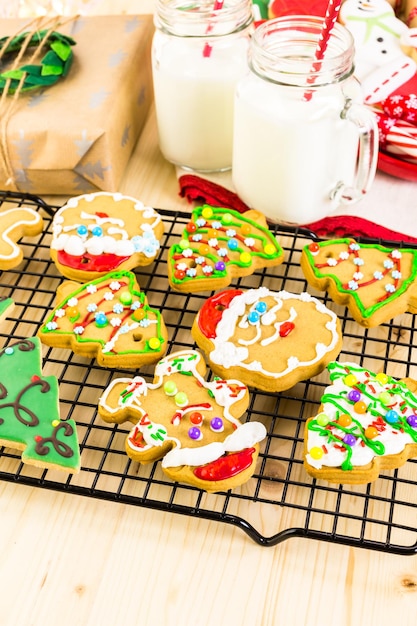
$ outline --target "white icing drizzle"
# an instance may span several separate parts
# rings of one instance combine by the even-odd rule
[[[35,211],[29,208],[21,207],[19,211],[25,211],[26,218],[14,221],[10,226],[1,233],[1,239],[10,246],[11,251],[7,254],[0,254],[0,259],[13,259],[19,256],[19,247],[9,236],[10,232],[20,225],[33,225],[40,224],[41,220],[41,216]],[[17,218],[17,213],[16,209],[9,209],[11,210],[1,211],[2,217],[12,212]]]
[[[257,289],[250,289],[234,297],[227,308],[223,312],[222,317],[216,328],[216,337],[211,339],[214,344],[214,348],[210,353],[210,361],[226,368],[237,366],[252,371],[261,372],[263,375],[278,378],[285,376],[296,368],[313,364],[321,360],[326,353],[333,351],[339,340],[339,334],[337,330],[337,316],[321,302],[306,292],[299,294],[293,294],[285,291],[273,292],[265,287]],[[303,302],[313,302],[319,312],[327,315],[331,319],[324,325],[331,333],[331,340],[328,347],[321,343],[316,343],[316,355],[311,361],[301,361],[296,357],[290,357],[287,362],[287,367],[280,372],[268,370],[260,361],[248,361],[251,352],[245,347],[236,346],[233,340],[240,317],[246,325],[247,318],[246,307],[254,305],[267,296],[274,298],[277,304],[269,310],[274,314],[282,307],[284,300],[299,300]],[[273,336],[262,340],[261,345],[265,346],[279,340],[279,328],[284,321],[278,324],[274,324],[276,332]],[[239,343],[248,346],[256,343],[260,335],[261,323],[258,322],[254,338],[249,341],[239,341]],[[289,321],[293,320],[297,315],[296,311],[291,306]]]

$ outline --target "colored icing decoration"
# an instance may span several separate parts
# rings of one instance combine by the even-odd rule
[[[289,388],[298,382],[317,374],[325,368],[328,362],[337,357],[341,349],[342,339],[339,320],[333,312],[307,293],[295,294],[284,291],[274,292],[264,287],[256,289],[244,290],[228,290],[217,293],[206,300],[194,321],[192,329],[193,338],[207,356],[213,373],[225,377],[230,368],[247,385],[270,391],[281,391]]]
[[[408,311],[414,312],[417,307],[417,250],[405,248],[400,250],[375,244],[359,244],[351,239],[345,238],[317,243],[319,250],[312,253],[308,245],[304,247],[301,257],[301,266],[308,283],[315,288],[328,291],[332,299],[339,304],[346,305],[354,319],[363,326],[370,327],[376,326],[391,319],[398,314]]]
[[[72,38],[55,31],[51,31],[46,30],[35,30],[32,36],[29,32],[24,32],[12,37],[6,36],[0,39],[0,50],[2,54],[18,53],[23,49],[40,48],[44,46],[49,48],[39,64],[27,63],[19,67],[14,67],[0,73],[0,93],[6,90],[8,94],[14,94],[17,90],[24,92],[51,86],[67,75],[71,67],[73,58],[72,46],[76,43]]]
[[[369,482],[377,478],[381,470],[400,467],[407,459],[417,455],[417,397],[410,389],[406,381],[397,380],[387,375],[381,376],[352,363],[331,362],[328,366],[331,384],[326,388],[321,400],[321,412],[315,417],[308,420],[305,432],[305,467],[311,475],[335,482],[357,484]],[[356,388],[366,400],[362,402],[359,412],[357,403],[348,396],[350,388],[346,383],[346,374],[354,374],[357,380]],[[329,418],[327,423],[320,419],[324,413]],[[317,455],[318,449],[322,450],[323,454]],[[390,403],[385,401],[389,395]]]
[[[153,208],[145,206],[142,202],[134,198],[117,193],[97,192],[72,198],[56,212],[53,222],[53,236],[51,244],[51,257],[62,274],[67,278],[84,282],[104,275],[112,270],[130,270],[136,267],[150,264],[155,258],[160,248],[160,241],[164,228],[160,216]]]
[[[0,211],[0,269],[5,270],[15,267],[23,260],[23,250],[17,243],[21,237],[28,236],[32,237],[37,235],[42,232],[43,226],[43,219],[35,210],[23,207],[16,207]]]
[[[37,337],[21,340],[11,344],[0,352],[0,445],[13,448],[22,452],[22,462],[40,467],[61,469],[73,473],[79,471],[80,457],[76,426],[73,420],[61,421],[59,415],[58,392],[58,382],[55,376],[43,376],[41,369],[42,361],[41,345]]]
[[[88,283],[82,284],[66,281],[60,285],[57,291],[57,304],[53,312],[49,314],[38,333],[41,340],[46,345],[71,349],[77,353],[91,358],[96,357],[99,364],[105,367],[121,366],[132,368],[157,361],[165,352],[167,347],[167,332],[161,313],[149,306],[145,294],[141,292],[134,273],[127,271],[115,271]]]
[[[242,424],[239,419],[248,406],[249,396],[247,387],[239,381],[216,378],[209,382],[205,380],[206,365],[199,351],[183,350],[166,356],[156,365],[154,379],[151,384],[141,376],[114,379],[104,392],[99,402],[99,413],[105,421],[113,423],[133,422],[134,426],[126,439],[126,452],[133,460],[144,463],[162,460],[162,469],[173,480],[187,483],[209,491],[217,491],[235,487],[247,481],[253,473],[259,450],[259,443],[266,435],[266,428],[260,422],[246,422]],[[169,382],[169,389],[185,389],[182,393],[186,402],[178,405],[176,396],[167,395],[166,390]]]
[[[283,261],[283,250],[272,233],[268,228],[265,217],[259,212],[251,210],[241,214],[233,210],[205,205],[193,211],[191,220],[184,229],[181,241],[169,249],[168,268],[169,282],[173,288],[182,291],[196,291],[226,287],[234,277],[245,276],[254,272],[257,268],[277,265]]]

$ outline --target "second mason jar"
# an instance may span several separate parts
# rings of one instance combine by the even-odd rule
[[[156,28],[152,48],[152,65],[155,105],[160,149],[166,159],[178,166],[198,172],[213,172],[231,169],[232,160],[234,90],[237,82],[247,71],[247,52],[252,23],[252,0],[156,0],[155,24]]]
[[[378,135],[375,115],[362,104],[361,87],[354,77],[354,52],[353,39],[348,30],[339,24],[335,24],[322,59],[316,55],[324,23],[321,18],[310,16],[291,16],[267,21],[257,28],[252,38],[249,53],[250,72],[240,81],[236,89],[234,146],[232,175],[235,189],[246,204],[262,212],[273,222],[306,224],[322,219],[343,205],[358,201],[369,191],[375,174],[378,152]]]

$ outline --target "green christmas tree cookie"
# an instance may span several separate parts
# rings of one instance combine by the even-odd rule
[[[0,445],[22,451],[22,462],[40,467],[61,469],[72,473],[79,472],[80,458],[76,427],[74,420],[61,421],[59,416],[58,393],[58,382],[55,376],[43,376],[41,368],[42,362],[41,347],[39,339],[35,337],[12,343],[0,351]]]
[[[167,347],[167,331],[162,317],[158,310],[150,307],[144,293],[140,290],[135,274],[129,271],[113,271],[104,276],[84,284],[66,280],[57,288],[57,305],[38,331],[38,335],[44,344],[55,347],[72,349],[75,353],[91,358],[95,357],[100,366],[135,368],[157,361],[165,354]]]
[[[283,250],[272,233],[268,229],[265,216],[258,211],[250,210],[242,214],[234,210],[205,205],[195,209],[183,233],[182,240],[169,249],[168,268],[168,276],[171,287],[179,291],[186,292],[220,289],[228,286],[234,278],[250,275],[260,268],[274,266],[282,263],[284,256]]]
[[[312,243],[304,247],[301,257],[301,267],[308,283],[313,287],[323,291],[328,290],[330,297],[338,304],[347,306],[352,317],[360,324],[366,327],[375,327],[406,311],[413,313],[417,312],[417,250],[409,248],[396,249],[374,244],[359,243],[352,239],[345,238]]]

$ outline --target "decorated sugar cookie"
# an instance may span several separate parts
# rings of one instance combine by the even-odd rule
[[[404,52],[403,40],[408,41],[408,28],[406,24],[396,17],[393,7],[387,0],[344,0],[339,14],[340,20],[352,34],[355,44],[355,74],[361,82],[365,104],[373,104],[381,102],[400,88],[410,94],[417,85],[416,78],[417,66],[414,60]],[[411,80],[414,87],[406,88]]]
[[[6,209],[0,211],[0,270],[7,270],[16,267],[23,260],[23,251],[17,242],[23,237],[33,237],[41,233],[43,228],[43,220],[40,214],[36,211],[30,208],[22,207],[15,207]]]
[[[206,205],[197,208],[193,211],[191,219],[184,230],[182,240],[169,249],[168,268],[168,277],[171,286],[178,291],[193,292],[218,289],[228,286],[234,278],[251,274],[258,268],[279,265],[283,260],[283,250],[267,227],[265,216],[258,212],[251,210],[241,214],[234,210]]]
[[[417,312],[417,250],[409,249],[395,249],[373,244],[359,244],[354,239],[344,238],[313,243],[304,247],[301,257],[301,266],[308,283],[319,290],[328,290],[330,296],[336,303],[347,306],[353,318],[360,324],[366,327],[374,327],[393,318],[397,315],[408,311]]]
[[[55,213],[53,224],[53,236],[50,249],[52,259],[63,276],[76,281],[85,282],[104,275],[113,270],[131,270],[138,266],[149,265],[155,258],[159,250],[164,228],[159,214],[152,208],[146,206],[139,200],[117,193],[98,192],[72,198]]]
[[[217,293],[205,302],[195,319],[192,328],[192,335],[198,346],[205,354],[214,373],[220,376],[235,376],[249,386],[268,391],[276,392],[288,389],[298,382],[319,374],[331,360],[336,359],[342,347],[342,334],[337,316],[322,303],[307,293],[295,294],[284,291],[274,292],[264,287],[258,289],[240,290],[228,290]]]
[[[331,385],[327,387],[321,399],[321,405],[318,414],[307,421],[305,431],[305,467],[310,475],[332,482],[351,484],[362,484],[376,480],[382,470],[398,468],[410,458],[417,456],[417,410],[416,381],[407,380],[399,381],[381,372],[376,374],[355,364],[333,362],[328,365]]]
[[[0,445],[16,449],[22,452],[22,461],[28,464],[53,469],[61,469],[71,473],[78,472],[80,464],[80,455],[75,421],[71,420],[61,421],[59,416],[58,395],[58,383],[56,377],[43,375],[41,370],[42,358],[39,338],[33,338],[13,342],[0,351]]]
[[[57,304],[37,333],[44,344],[51,346],[72,349],[75,353],[92,358],[96,358],[99,364],[105,367],[116,367],[137,368],[146,364],[156,362],[167,350],[167,331],[162,317],[159,311],[149,306],[146,296],[140,289],[134,273],[127,271],[114,271],[101,278],[82,284],[71,281],[66,281],[60,285],[57,291]]]
[[[264,425],[258,422],[241,423],[240,418],[247,409],[249,396],[246,386],[237,380],[216,378],[210,382],[205,381],[206,368],[204,360],[198,351],[186,350],[168,355],[156,365],[153,384],[138,375],[133,378],[119,378],[112,381],[100,399],[98,409],[101,416],[106,422],[119,423],[131,421],[134,425],[126,440],[126,451],[129,457],[142,464],[162,460],[162,469],[172,480],[190,484],[210,492],[225,490],[241,485],[253,475],[259,450],[259,442],[265,438],[266,432]]]

